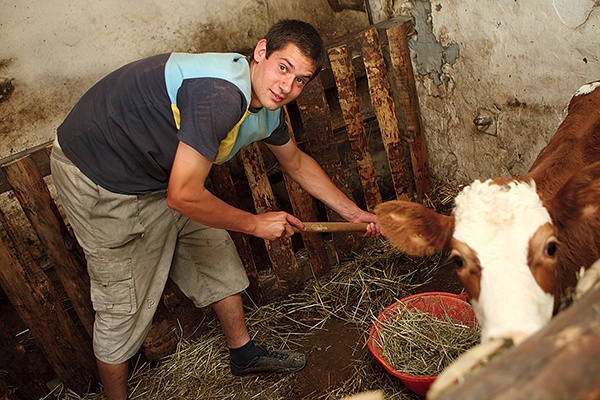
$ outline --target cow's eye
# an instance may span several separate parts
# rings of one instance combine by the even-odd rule
[[[546,256],[553,257],[556,253],[557,247],[557,243],[553,241],[552,241],[548,243],[547,244],[544,251],[544,252]]]
[[[455,255],[451,257],[451,259],[454,264],[456,268],[461,268],[464,266],[464,262],[462,258],[458,255]]]

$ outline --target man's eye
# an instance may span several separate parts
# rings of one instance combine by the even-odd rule
[[[283,72],[285,72],[287,69],[285,65],[280,65],[280,70]]]
[[[296,82],[299,86],[303,86],[305,84],[305,80],[302,78],[298,78],[297,77]]]

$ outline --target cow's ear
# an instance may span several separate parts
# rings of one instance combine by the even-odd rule
[[[375,208],[376,222],[380,227],[382,234],[388,238],[393,245],[403,252],[412,255],[431,255],[449,249],[454,227],[454,217],[440,214],[420,204],[407,201],[390,201],[380,204]]]

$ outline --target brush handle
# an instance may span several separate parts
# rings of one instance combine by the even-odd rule
[[[334,222],[304,222],[306,229],[305,233],[311,233],[316,232],[320,233],[327,232],[365,232],[369,223]],[[298,229],[294,228],[294,232],[302,232]]]

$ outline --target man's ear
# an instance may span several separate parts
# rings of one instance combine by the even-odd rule
[[[266,57],[266,52],[267,40],[263,38],[263,39],[259,40],[256,45],[254,49],[253,56],[254,61],[258,62],[262,60],[262,58]]]

